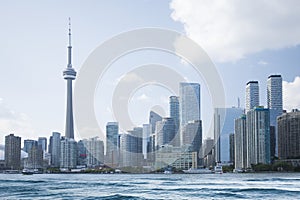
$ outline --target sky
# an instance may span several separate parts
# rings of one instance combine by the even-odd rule
[[[1,1],[0,14],[0,69],[0,144],[4,142],[4,136],[12,132],[24,139],[36,139],[40,136],[49,137],[54,130],[64,134],[66,83],[61,74],[67,64],[67,45],[68,17],[72,18],[73,65],[80,75],[80,68],[93,50],[111,37],[137,28],[156,27],[178,31],[194,40],[205,50],[215,65],[222,79],[226,96],[226,107],[237,106],[237,98],[240,98],[242,107],[244,106],[245,86],[249,80],[258,80],[260,85],[260,100],[262,105],[266,105],[266,87],[267,77],[271,74],[281,74],[283,78],[284,109],[300,108],[300,2],[296,0],[283,1],[279,0],[270,1],[196,0],[177,0],[161,1],[139,0],[126,1],[122,0],[68,1],[18,1]],[[202,119],[204,124],[204,130],[208,130],[212,115],[211,99],[203,78],[195,76],[190,66],[175,56],[159,51],[144,50],[125,56],[112,64],[104,77],[99,81],[95,96],[95,113],[100,128],[105,132],[105,123],[115,120],[111,112],[111,100],[116,84],[124,75],[132,70],[137,66],[150,63],[158,63],[173,67],[191,82],[201,82]],[[168,113],[168,96],[177,94],[162,87],[152,85],[133,92],[129,102],[128,111],[132,121],[137,125],[148,122],[149,108],[158,107],[167,117]]]

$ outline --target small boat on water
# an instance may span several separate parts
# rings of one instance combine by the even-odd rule
[[[217,164],[214,168],[214,173],[221,174],[223,173],[223,170],[222,165]]]
[[[26,169],[26,168],[22,170],[22,174],[25,175],[33,175],[34,174],[34,170],[30,169]]]
[[[206,168],[198,168],[200,169],[195,168],[191,168],[187,170],[183,170],[184,173],[191,174],[209,174],[213,173],[212,171]]]

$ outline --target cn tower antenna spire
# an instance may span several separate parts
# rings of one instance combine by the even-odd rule
[[[71,19],[69,16],[69,46],[71,46]]]
[[[69,32],[68,34],[69,38],[68,53],[68,63],[67,67],[70,68],[72,68],[72,52],[71,37],[71,19],[69,16]]]

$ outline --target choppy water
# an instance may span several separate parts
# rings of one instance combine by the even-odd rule
[[[0,199],[119,199],[217,199],[296,199],[300,199],[300,174],[294,173],[277,173],[273,174],[183,174],[173,174],[169,175],[159,174],[147,174],[139,175],[117,174],[37,174],[30,176],[26,176],[19,174],[0,174]]]

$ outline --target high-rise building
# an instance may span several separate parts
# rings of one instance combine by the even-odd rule
[[[108,122],[106,126],[106,164],[111,167],[117,167],[119,162],[119,151],[118,147],[119,127],[118,122]]]
[[[83,141],[86,149],[87,157],[87,166],[89,167],[93,167],[98,166],[104,163],[104,143],[98,137],[94,137]]]
[[[43,167],[43,152],[42,145],[40,145],[39,146],[38,141],[34,141],[34,144],[30,150],[29,150],[27,162],[25,167],[31,169],[40,169],[40,171]]]
[[[71,169],[76,168],[77,162],[77,144],[75,140],[71,138],[63,137],[62,138],[60,142],[61,146],[60,147],[60,168],[69,169]]]
[[[129,167],[127,166],[133,167],[142,166],[143,164],[142,144],[142,140],[143,128],[139,127],[135,127],[133,130],[127,131],[129,133],[124,133],[120,134],[120,166],[123,167]]]
[[[247,112],[246,121],[247,143],[247,168],[251,167],[252,164],[256,164],[260,163],[265,164],[269,164],[271,160],[270,159],[270,122],[269,109],[268,109],[261,107],[255,107],[255,108]]]
[[[143,124],[143,151],[144,159],[147,159],[147,155],[149,151],[150,145],[149,147],[150,143],[150,124]]]
[[[270,125],[275,127],[275,155],[277,155],[278,151],[278,136],[276,128],[277,126],[277,117],[281,115],[283,111],[283,107],[282,88],[282,79],[281,75],[271,75],[268,77],[267,84],[267,101],[268,107],[270,111]]]
[[[199,160],[201,155],[202,158],[201,147],[202,149],[202,121],[200,120],[192,120],[194,121],[190,121],[183,127],[182,128],[182,132],[184,137],[182,139],[182,145],[190,146],[190,151],[195,152],[197,152],[198,158],[199,156],[198,163],[199,164],[201,164],[200,160]]]
[[[87,152],[84,142],[85,144],[84,140],[79,140],[77,143],[77,150],[78,154],[77,165],[78,165],[82,166],[87,164]]]
[[[60,167],[61,149],[61,134],[57,132],[53,132],[51,137],[50,138],[50,145],[48,146],[52,147],[49,149],[49,153],[51,153],[51,166],[54,167]]]
[[[292,110],[292,112],[287,113],[283,113],[282,115],[277,118],[278,124],[278,155],[279,159],[288,159],[299,158],[300,156],[300,111],[296,110]]]
[[[229,145],[229,134],[234,132],[234,120],[239,117],[243,114],[243,110],[240,108],[233,107],[231,108],[215,108],[214,111],[214,134],[215,146],[214,148],[215,162],[219,163],[220,162],[227,162],[230,160]]]
[[[39,137],[38,140],[38,145],[41,145],[43,151],[47,151],[47,138],[45,137]]]
[[[200,91],[200,84],[198,83],[191,83],[181,82],[179,87],[180,97],[180,104],[179,102],[180,108],[180,124],[181,130],[189,121],[200,120],[201,120]],[[181,141],[182,143],[182,138],[185,137],[181,135]]]
[[[246,124],[246,115],[242,115],[242,116],[236,119],[235,120],[234,138],[235,142],[235,169],[246,169],[247,167],[247,143]]]
[[[175,131],[174,146],[180,146],[180,113],[179,108],[180,110],[179,103],[179,97],[175,96],[171,96],[169,97],[170,113],[170,118],[173,118],[175,126]]]
[[[150,111],[149,122],[149,123],[151,127],[151,133],[155,133],[156,123],[157,122],[162,120],[162,117],[160,115],[153,111]]]
[[[246,113],[255,107],[259,106],[259,85],[258,81],[249,81],[246,85]]]
[[[233,133],[229,135],[229,144],[230,160],[228,160],[232,163],[236,162],[235,161],[235,148],[234,139],[235,135]]]
[[[175,130],[175,126],[174,119],[172,118],[163,118],[162,121],[158,121],[156,124],[156,137],[157,147],[159,148],[163,145],[169,144],[170,145],[174,145]]]
[[[24,139],[24,144],[23,151],[26,151],[24,152],[29,153],[31,149],[34,145],[36,141],[35,140],[27,139],[25,141]]]
[[[208,138],[204,140],[203,149],[204,150],[203,153],[203,165],[206,167],[211,167],[213,166],[215,161],[214,160],[213,150],[214,144],[214,140],[210,138]]]
[[[15,136],[13,135],[15,134],[12,134],[5,136],[5,151],[4,155],[5,159],[5,164],[6,168],[13,170],[17,170],[21,168],[21,137]]]
[[[73,117],[73,113],[72,86],[72,81],[75,80],[76,76],[76,72],[72,66],[72,54],[71,35],[71,25],[69,21],[69,36],[68,55],[68,62],[67,67],[63,72],[63,76],[66,81],[67,79],[67,99],[66,118],[65,137],[67,138],[74,139],[74,130]]]

